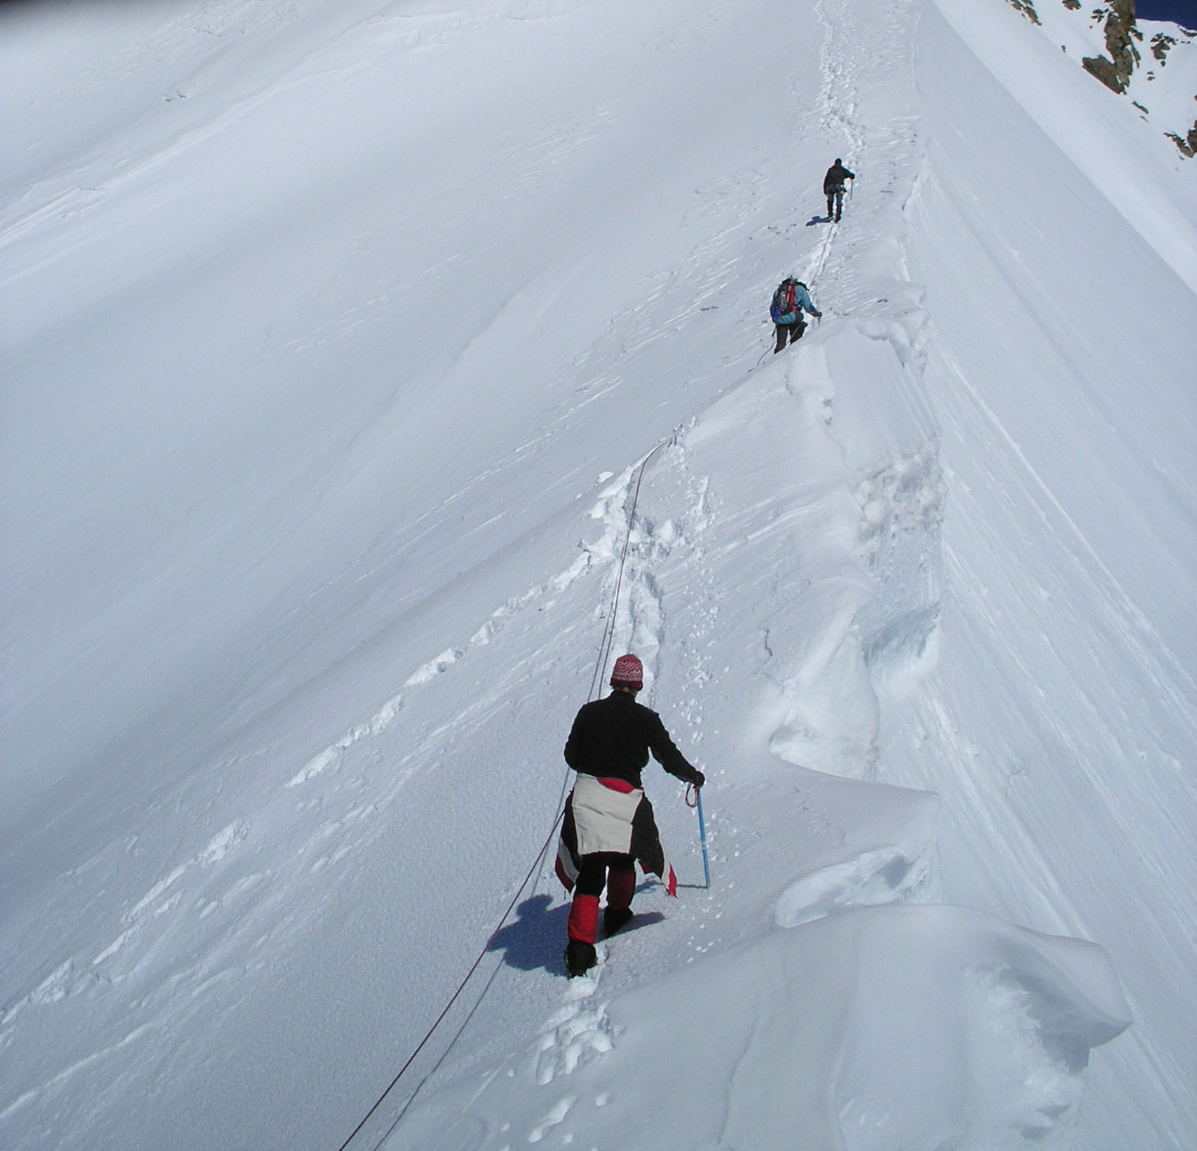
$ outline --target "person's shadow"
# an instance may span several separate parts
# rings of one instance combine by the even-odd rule
[[[806,226],[809,227],[821,224],[833,222],[831,216],[815,215],[807,222]]]
[[[552,897],[547,894],[537,894],[521,902],[516,909],[517,919],[496,931],[486,950],[505,952],[504,963],[525,972],[543,968],[559,973],[562,968],[562,956],[565,946],[570,905],[566,903],[551,909]]]
[[[499,929],[488,944],[487,951],[505,951],[504,963],[519,970],[530,971],[542,968],[559,975],[562,968],[570,906],[568,902],[551,909],[552,898],[549,894],[537,894],[523,901],[516,908],[516,920]],[[666,917],[659,910],[636,914],[633,920],[620,931],[620,935],[663,921]]]

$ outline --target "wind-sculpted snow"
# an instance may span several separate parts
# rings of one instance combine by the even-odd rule
[[[500,1148],[540,1142],[552,1126],[555,1145],[684,1148],[699,1147],[808,1148],[812,1151],[888,1151],[896,1147],[980,1149],[1069,1146],[1089,1050],[1119,1034],[1131,1021],[1118,983],[1100,947],[1026,931],[981,914],[943,907],[879,907],[844,912],[725,952],[584,1012],[571,1006],[555,1021],[544,1046],[560,1053],[556,1073],[546,1078],[542,1046],[497,1068],[478,1069],[407,1120],[387,1148]]]
[[[0,7],[14,162],[0,179],[0,312],[4,313],[2,847],[0,886],[0,1143],[25,1150],[338,1147],[418,1048],[351,1148],[834,1148],[869,1150],[1182,1147],[1196,1127],[1193,974],[1194,555],[1192,194],[1170,146],[1074,65],[1046,61],[1042,31],[996,0],[807,0],[786,10],[755,0],[485,0],[473,4],[226,0],[162,8]],[[702,771],[711,886],[683,788],[650,763],[644,779],[681,886],[676,902],[645,878],[632,920],[586,979],[563,978],[566,901],[543,861],[570,777],[559,757],[571,720],[625,649],[644,658],[647,702]],[[784,273],[804,278],[824,318],[775,356],[767,300]],[[857,172],[840,224],[824,222],[820,179],[836,154]]]

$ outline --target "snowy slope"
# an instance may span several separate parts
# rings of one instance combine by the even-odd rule
[[[1,176],[4,590],[0,1137],[6,1147],[339,1147],[404,1064],[481,954],[476,976],[354,1147],[589,1147],[1185,1147],[1197,1125],[1192,897],[1197,651],[1193,624],[1197,179],[1172,146],[1000,0],[804,0],[783,20],[758,0],[693,4],[532,0],[267,5],[230,0],[170,8],[0,9],[0,72],[13,161]],[[693,817],[673,780],[645,773],[683,889],[676,904],[645,883],[639,928],[613,940],[596,978],[566,983],[559,968],[567,904],[539,861],[568,781],[558,753],[574,711],[603,681],[606,625],[648,664],[647,698],[712,782],[704,794],[714,883],[705,891]],[[796,349],[773,359],[764,304],[785,271],[805,277],[826,317]],[[821,173],[837,153],[860,175],[840,227],[819,223]]]
[[[943,285],[933,321],[945,338],[929,341],[926,377],[941,422],[944,467],[954,479],[943,539],[950,596],[943,624],[959,637],[918,707],[919,719],[891,748],[892,779],[936,789],[961,818],[941,841],[957,840],[975,865],[945,875],[945,895],[1040,927],[1099,940],[1109,951],[1128,994],[1137,1025],[1109,1053],[1116,1067],[1141,1043],[1161,1082],[1178,1084],[1170,1099],[1132,1100],[1096,1065],[1090,1112],[1112,1146],[1184,1144],[1194,1129],[1192,1068],[1197,1060],[1197,1031],[1178,1009],[1195,970],[1192,947],[1159,925],[1192,922],[1188,877],[1197,872],[1192,833],[1194,657],[1193,597],[1186,592],[1197,557],[1191,458],[1197,412],[1191,372],[1195,319],[1192,294],[1168,274],[1168,253],[1117,227],[1118,197],[1107,202],[1078,171],[1052,170],[1051,186],[1068,211],[1019,213],[1013,202],[1034,203],[1051,152],[1027,123],[1015,146],[976,149],[964,143],[946,95],[963,87],[989,93],[989,118],[971,118],[967,135],[995,140],[1017,114],[976,68],[945,84],[924,74],[932,171],[915,218],[911,276]],[[979,208],[959,178],[964,171],[971,185],[1002,180],[1008,201]],[[991,861],[997,849],[1024,875],[1017,895]],[[922,754],[922,732],[949,752],[931,769]],[[961,671],[988,665],[1003,669],[997,684]],[[1178,207],[1193,217],[1197,196],[1178,195]],[[988,316],[982,329],[963,327],[980,309]],[[1122,338],[1124,332],[1155,333],[1146,343]],[[924,37],[941,34],[928,18]],[[976,443],[992,444],[981,462]],[[978,258],[967,278],[958,270]],[[1032,176],[1012,176],[1025,163]]]

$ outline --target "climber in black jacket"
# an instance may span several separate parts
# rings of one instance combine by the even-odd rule
[[[658,714],[635,701],[643,685],[643,665],[635,655],[623,655],[617,660],[610,680],[613,691],[606,698],[585,704],[577,713],[564,751],[566,762],[579,774],[567,802],[555,871],[568,892],[573,891],[565,962],[571,977],[585,974],[595,963],[599,896],[608,889],[603,932],[612,934],[632,919],[630,907],[635,887],[635,863],[638,859],[645,871],[660,876],[670,897],[676,895],[676,877],[662,847],[651,804],[642,792],[641,773],[651,753],[667,772],[700,789],[706,778],[686,760],[670,738]]]

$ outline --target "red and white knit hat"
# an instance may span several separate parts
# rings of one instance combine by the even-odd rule
[[[643,688],[643,668],[640,659],[632,654],[626,654],[621,656],[616,660],[610,680],[610,684],[615,687],[628,687],[638,691]]]

